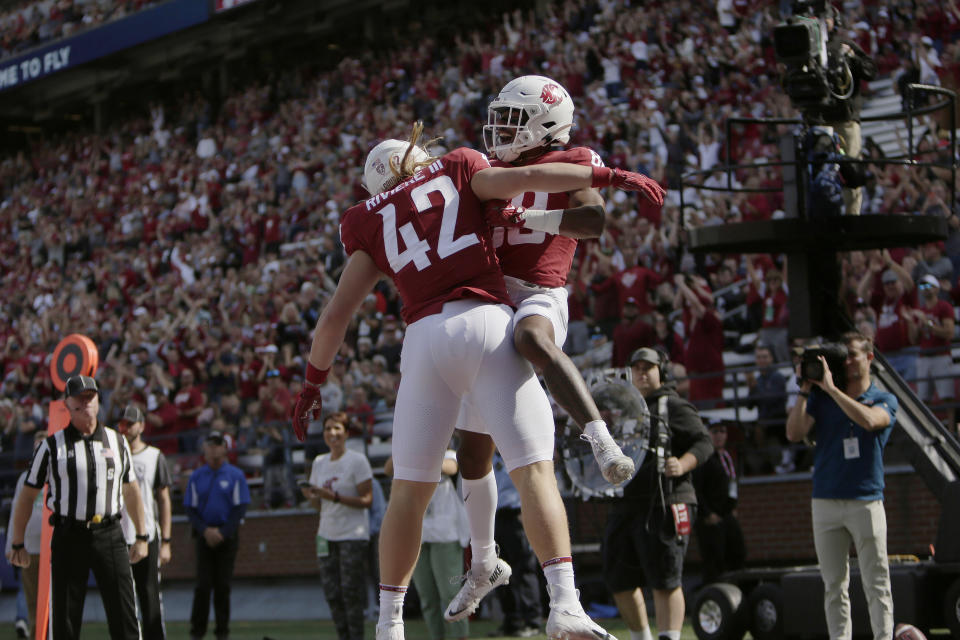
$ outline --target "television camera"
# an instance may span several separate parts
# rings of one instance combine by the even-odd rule
[[[800,111],[807,122],[814,124],[822,123],[821,111],[850,98],[854,91],[854,80],[844,47],[830,47],[827,20],[831,19],[836,23],[839,18],[837,11],[827,0],[796,0],[793,4],[793,15],[785,22],[774,28],[773,38],[776,59],[786,67],[782,77],[782,84],[793,105]]]
[[[835,386],[842,390],[846,388],[846,371],[845,364],[849,353],[846,345],[839,343],[825,343],[818,346],[805,348],[802,353],[800,366],[801,380],[822,381],[825,374],[823,363],[820,359],[822,355],[830,371]]]

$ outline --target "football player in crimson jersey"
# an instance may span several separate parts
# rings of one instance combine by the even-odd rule
[[[494,252],[489,216],[504,224],[500,209],[486,214],[483,201],[512,198],[530,187],[548,193],[603,185],[635,190],[647,187],[646,177],[621,170],[556,163],[520,168],[491,168],[484,155],[462,147],[436,159],[416,144],[422,131],[417,125],[410,143],[393,140],[383,141],[368,154],[363,179],[373,197],[346,210],[341,220],[341,238],[349,258],[334,294],[318,319],[305,377],[292,417],[295,433],[302,441],[311,418],[320,410],[320,390],[351,319],[370,290],[384,273],[393,279],[403,302],[403,316],[408,325],[402,353],[402,378],[395,407],[393,447],[394,483],[381,531],[380,563],[381,578],[378,640],[403,639],[402,602],[417,559],[423,515],[439,480],[442,455],[452,434],[462,399],[469,391],[481,407],[484,423],[500,448],[523,503],[528,538],[545,567],[552,601],[547,633],[554,638],[612,638],[583,612],[574,584],[566,516],[553,471],[553,426],[549,403],[529,364],[514,351],[510,333],[512,318],[509,298]],[[555,211],[519,212],[513,222],[531,229],[554,225]]]
[[[513,322],[514,348],[541,373],[554,398],[584,431],[582,437],[590,443],[605,480],[619,486],[634,475],[634,461],[623,453],[610,434],[577,367],[561,349],[566,338],[568,319],[566,281],[577,245],[576,237],[595,237],[602,233],[605,214],[603,199],[594,187],[587,187],[562,193],[543,193],[531,188],[513,199],[512,204],[550,210],[578,207],[592,211],[595,221],[591,235],[569,233],[563,222],[549,232],[519,228],[497,228],[494,232],[494,243],[510,296],[517,309]],[[599,155],[584,146],[564,150],[573,123],[574,103],[565,88],[548,77],[530,75],[511,80],[488,107],[488,122],[483,131],[487,152],[498,157],[493,166],[531,166],[559,162],[590,167],[604,167]],[[445,613],[447,620],[459,620],[471,615],[481,600],[495,585],[487,577],[496,570],[509,577],[509,564],[496,557],[493,523],[496,508],[497,488],[492,467],[494,444],[477,412],[478,406],[469,396],[464,400],[457,425],[461,432],[458,458],[471,533],[472,566],[462,589],[449,604]],[[663,205],[663,190],[652,179],[640,192],[655,204]]]

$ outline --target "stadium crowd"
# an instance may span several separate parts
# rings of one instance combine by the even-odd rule
[[[33,47],[73,35],[79,32],[125,16],[154,4],[153,0],[25,0],[6,4],[12,5],[0,8],[0,59],[16,55]]]
[[[208,428],[230,433],[234,449],[264,451],[265,464],[283,464],[290,452],[286,417],[299,386],[313,326],[345,260],[338,236],[338,214],[365,195],[358,180],[366,151],[382,137],[405,137],[411,122],[421,118],[443,147],[478,146],[487,103],[508,79],[528,72],[549,75],[565,85],[578,105],[571,143],[596,149],[606,164],[645,172],[668,188],[668,203],[659,211],[624,193],[609,193],[607,229],[601,239],[582,243],[569,280],[571,335],[567,347],[582,367],[624,366],[633,348],[655,342],[670,352],[684,393],[704,409],[723,405],[723,350],[737,344],[741,333],[778,336],[787,325],[786,263],[780,255],[713,255],[698,260],[683,247],[689,227],[782,217],[784,205],[779,193],[684,191],[681,211],[680,175],[720,165],[724,147],[731,149],[730,162],[755,167],[734,172],[733,183],[750,189],[778,187],[780,174],[765,161],[779,156],[778,137],[786,128],[736,125],[726,140],[722,123],[728,116],[789,117],[796,115],[779,86],[771,39],[781,7],[740,1],[665,0],[653,11],[621,1],[568,0],[547,5],[542,15],[517,10],[446,41],[422,32],[413,45],[346,56],[334,70],[296,69],[237,89],[218,104],[201,93],[145,108],[98,134],[81,130],[0,159],[0,343],[2,448],[21,463],[29,459],[34,430],[45,420],[47,401],[57,397],[49,376],[49,356],[61,336],[82,332],[98,343],[105,422],[113,424],[127,403],[140,404],[147,414],[147,439],[169,453],[194,454]],[[883,350],[946,349],[953,336],[930,336],[931,324],[954,315],[941,307],[960,303],[960,224],[944,171],[872,163],[862,211],[947,216],[952,233],[945,244],[886,252],[854,252],[843,257],[844,301]],[[866,0],[844,3],[844,28],[878,61],[882,73],[956,87],[960,78],[960,14],[954,1],[884,4]],[[350,434],[372,441],[375,424],[388,419],[396,392],[402,331],[396,291],[384,280],[366,302],[324,387],[324,411],[348,413]],[[130,11],[144,2],[23,2],[1,13],[4,55]],[[948,134],[932,121],[916,146],[916,159],[944,158]],[[917,292],[927,274],[936,277],[937,306],[918,299]],[[885,295],[890,272],[896,276],[900,295]],[[866,140],[867,158],[880,159],[880,146]],[[706,174],[705,184],[726,184],[726,174]],[[323,449],[320,426],[307,448]],[[789,354],[773,352],[782,365]]]

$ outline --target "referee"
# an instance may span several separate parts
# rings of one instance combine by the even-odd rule
[[[130,565],[147,555],[147,540],[140,492],[131,464],[131,454],[125,439],[114,430],[98,423],[99,393],[96,381],[89,376],[73,376],[66,383],[65,404],[70,416],[70,425],[40,443],[34,454],[23,489],[15,505],[9,560],[14,566],[27,567],[30,561],[24,546],[24,537],[33,502],[46,482],[50,486],[46,504],[53,512],[51,522],[54,526],[51,548],[51,582],[52,636],[54,640],[71,640],[79,637],[89,572],[93,572],[102,597],[111,640],[138,640],[141,636],[136,614],[133,580]],[[137,530],[136,541],[128,551],[120,524],[121,491]]]

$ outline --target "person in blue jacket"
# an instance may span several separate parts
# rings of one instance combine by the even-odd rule
[[[249,490],[243,471],[227,462],[227,449],[223,434],[212,430],[203,443],[204,464],[191,474],[185,493],[184,504],[195,538],[197,578],[190,620],[190,636],[192,640],[201,638],[205,635],[208,623],[211,590],[213,594],[215,624],[214,633],[217,640],[224,640],[229,637],[230,604],[230,587],[238,546],[238,528],[250,502]]]

